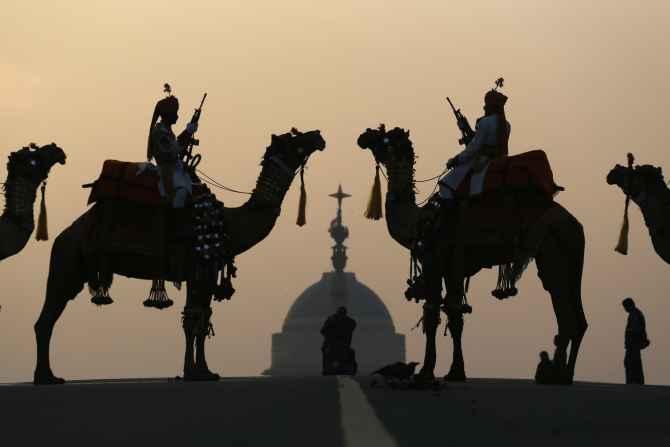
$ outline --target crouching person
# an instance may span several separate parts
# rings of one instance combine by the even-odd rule
[[[351,347],[352,336],[356,326],[356,321],[347,315],[347,311],[345,307],[340,307],[335,314],[331,315],[325,322],[320,332],[324,337],[322,348],[322,375],[342,374],[349,375],[355,375],[357,371],[357,364],[355,356],[355,352]]]

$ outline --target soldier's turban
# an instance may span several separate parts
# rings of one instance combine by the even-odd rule
[[[486,106],[499,109],[503,108],[508,98],[508,97],[501,93],[495,90],[491,90],[486,93],[484,100]]]

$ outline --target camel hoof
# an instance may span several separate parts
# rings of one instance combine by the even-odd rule
[[[33,384],[36,385],[60,385],[65,384],[65,379],[54,376],[51,372],[45,373],[37,373],[37,371],[34,375]]]
[[[185,381],[219,381],[221,377],[219,374],[212,372],[208,370],[194,370],[196,371],[185,372],[183,379]]]
[[[410,384],[412,388],[419,389],[428,389],[433,388],[436,381],[433,372],[426,372],[422,371],[417,374],[413,376]]]
[[[450,371],[447,375],[444,376],[444,381],[449,382],[463,382],[467,381],[466,375],[463,371],[455,372]]]

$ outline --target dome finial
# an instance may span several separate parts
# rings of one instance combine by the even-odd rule
[[[331,236],[335,241],[336,245],[332,247],[333,253],[331,259],[336,272],[343,272],[347,260],[346,251],[346,247],[342,244],[348,237],[349,233],[347,227],[342,224],[342,200],[352,196],[343,192],[341,185],[339,185],[337,192],[329,195],[329,196],[337,199],[338,201],[337,217],[331,221],[329,232]]]

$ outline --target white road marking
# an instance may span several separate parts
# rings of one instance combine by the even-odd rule
[[[384,427],[371,406],[357,382],[349,377],[338,377],[341,418],[344,434],[345,446],[350,447],[397,447],[397,443]]]

